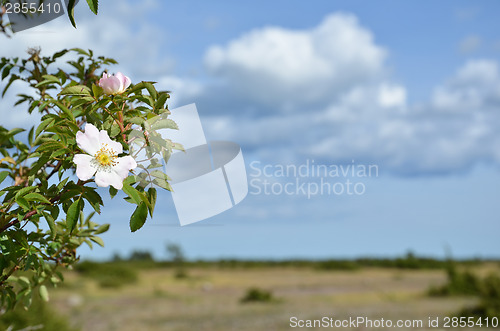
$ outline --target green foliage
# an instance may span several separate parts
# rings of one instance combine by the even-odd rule
[[[448,282],[444,285],[440,287],[432,287],[429,290],[429,295],[434,296],[468,295],[478,295],[481,290],[481,282],[479,278],[475,275],[469,271],[458,271],[454,262],[450,262],[448,268],[447,267]]]
[[[150,252],[146,251],[138,251],[136,250],[131,253],[129,259],[128,257],[128,261],[152,261],[154,260],[152,255]]]
[[[104,190],[96,188],[93,180],[82,181],[75,177],[74,155],[83,153],[78,146],[75,137],[87,122],[108,133],[111,139],[122,144],[125,154],[136,158],[143,147],[147,146],[148,157],[155,161],[146,167],[139,163],[139,171],[124,181],[125,201],[138,206],[130,219],[130,231],[138,231],[144,224],[148,216],[152,217],[157,195],[154,185],[170,190],[167,174],[159,181],[154,169],[159,162],[155,155],[167,160],[174,148],[182,150],[182,146],[161,138],[160,134],[151,126],[158,121],[161,127],[177,127],[167,118],[170,113],[165,103],[169,96],[167,91],[157,91],[152,82],[142,82],[131,86],[122,94],[106,95],[96,83],[109,66],[117,63],[112,59],[94,55],[92,51],[75,48],[69,50],[65,49],[50,56],[42,56],[39,49],[30,49],[28,58],[0,58],[1,80],[6,82],[2,92],[2,96],[9,90],[14,82],[25,83],[15,105],[24,105],[30,114],[36,112],[42,115],[40,123],[26,130],[22,128],[9,129],[0,126],[0,199],[0,273],[1,307],[12,309],[17,301],[29,306],[34,292],[48,299],[48,294],[45,288],[34,291],[47,280],[56,285],[63,277],[57,270],[59,266],[68,267],[78,260],[76,251],[83,243],[91,247],[95,244],[105,245],[99,235],[108,230],[109,224],[100,225],[90,220],[95,213],[100,214],[103,203],[101,196]],[[109,276],[100,281],[101,285],[114,286],[116,273],[102,271]],[[17,277],[18,272],[30,271],[29,277]],[[84,216],[85,207],[94,211],[89,215]],[[114,189],[109,189],[110,196],[114,197],[118,192]],[[131,145],[136,146],[136,150],[129,149]],[[129,280],[134,278],[129,272]]]
[[[75,331],[78,329],[71,327],[68,321],[63,317],[58,315],[57,312],[52,309],[40,299],[34,299],[32,304],[29,310],[26,310],[20,306],[17,307],[13,310],[1,315],[0,318],[0,330],[28,330],[51,331],[57,330],[58,331]]]
[[[277,301],[274,297],[271,291],[266,290],[254,287],[253,287],[249,289],[248,289],[244,296],[240,299],[241,304],[242,303],[246,303],[259,302],[264,303],[275,302]]]
[[[458,315],[466,317],[472,316],[478,318],[491,318],[500,316],[500,276],[492,274],[483,279],[480,288],[479,299],[480,297],[480,303],[473,307],[463,309]]]
[[[463,309],[456,315],[464,317],[489,318],[500,316],[500,278],[498,274],[491,274],[483,278],[477,276],[469,271],[458,271],[455,263],[451,260],[447,270],[448,280],[446,284],[440,287],[432,287],[429,291],[429,295],[434,296],[474,296],[478,297],[480,302],[475,306]]]
[[[102,288],[117,288],[136,283],[138,279],[138,275],[133,265],[131,265],[124,263],[105,263],[107,264],[85,261],[75,265],[75,270],[85,276],[95,280]]]
[[[186,267],[185,258],[184,254],[180,245],[169,243],[166,248],[167,248],[167,253],[169,256],[169,260],[171,261],[172,265],[175,269],[174,277],[178,279],[184,279],[189,277]]]

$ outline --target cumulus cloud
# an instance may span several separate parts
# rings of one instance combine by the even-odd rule
[[[221,46],[212,46],[206,52],[205,63],[212,78],[218,81],[218,85],[205,85],[197,97],[208,107],[220,104],[202,98],[207,95],[232,101],[226,109],[250,108],[262,111],[232,113],[228,111],[205,118],[207,136],[238,141],[250,152],[270,162],[286,159],[314,158],[326,162],[350,162],[354,160],[378,163],[383,170],[405,175],[437,173],[448,173],[465,170],[478,163],[500,162],[500,138],[495,129],[500,123],[500,116],[496,110],[500,105],[500,79],[497,61],[479,60],[467,62],[449,79],[436,87],[428,102],[419,105],[407,103],[407,88],[390,78],[387,62],[388,50],[375,43],[372,33],[361,25],[353,15],[338,13],[329,16],[316,27],[305,30],[294,30],[272,27],[253,30]]]
[[[49,50],[67,47],[70,41],[100,50],[106,54],[126,45],[126,51],[118,52],[118,59],[132,72],[144,73],[150,65],[152,69],[151,79],[157,80],[160,89],[173,90],[171,107],[197,102],[207,137],[211,139],[227,139],[239,142],[247,153],[265,162],[289,162],[312,157],[320,162],[333,163],[357,161],[379,164],[382,171],[404,174],[448,173],[465,170],[480,162],[500,163],[500,135],[496,130],[500,125],[500,76],[497,62],[490,60],[475,60],[467,62],[447,80],[435,88],[428,101],[418,105],[409,103],[408,96],[411,92],[400,82],[395,81],[390,75],[388,50],[375,42],[372,32],[361,24],[353,14],[337,13],[328,16],[316,26],[308,29],[294,30],[281,27],[264,27],[247,32],[223,45],[214,45],[208,48],[203,60],[207,70],[203,78],[175,76],[168,72],[169,64],[150,49],[148,31],[155,28],[147,25],[137,31],[116,19],[109,31],[98,34],[106,22],[88,18],[80,20],[81,32],[73,31],[61,34],[61,44],[53,38],[44,47]],[[18,51],[37,38],[28,35],[16,40]],[[149,49],[139,66],[135,58],[144,53],[144,49]],[[99,15],[113,20],[114,15]],[[124,9],[123,15],[133,15]]]
[[[318,26],[309,30],[291,30],[278,27],[267,27],[251,31],[223,46],[213,46],[208,49],[205,58],[205,63],[211,74],[227,79],[231,82],[230,87],[242,96],[269,106],[280,107],[280,109],[293,109],[305,104],[321,102],[335,98],[340,93],[362,82],[366,82],[382,74],[384,69],[383,64],[386,54],[385,48],[375,45],[371,32],[360,25],[356,17],[350,14],[338,13],[329,16]]]
[[[432,103],[436,110],[450,112],[478,112],[493,108],[497,108],[500,103],[500,77],[497,62],[492,60],[471,60],[458,70],[456,74],[443,85],[436,88],[432,98]]]

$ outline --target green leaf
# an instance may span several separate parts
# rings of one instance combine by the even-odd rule
[[[100,97],[103,94],[103,90],[100,86],[93,84],[92,87],[93,94],[96,99]]]
[[[21,287],[25,288],[29,288],[31,286],[30,282],[28,278],[24,276],[20,276],[17,280],[19,284],[20,286],[21,284]]]
[[[134,232],[140,229],[145,224],[148,212],[148,208],[144,202],[141,202],[135,210],[130,219],[130,226],[131,232]]]
[[[138,205],[140,204],[142,200],[140,196],[140,193],[134,188],[128,184],[126,184],[124,183],[122,190]]]
[[[100,226],[99,226],[95,232],[94,233],[94,234],[98,235],[96,234],[101,234],[108,231],[110,227],[110,224],[104,224]]]
[[[58,106],[72,121],[76,121],[75,120],[73,113],[62,103],[58,101],[54,101],[54,104]]]
[[[152,124],[152,128],[153,130],[164,129],[173,129],[177,130],[179,129],[178,126],[172,119],[165,118],[153,122]]]
[[[17,197],[15,200],[18,205],[26,211],[30,209],[30,207],[27,201],[27,200],[22,197]]]
[[[154,210],[157,198],[157,191],[155,188],[151,187],[148,191],[147,193],[149,201],[150,201],[150,206],[148,206],[150,215],[152,218]]]
[[[56,233],[56,228],[55,221],[51,214],[45,213],[47,212],[42,212],[43,215],[49,226],[51,233],[51,238],[52,240],[55,239]]]
[[[111,186],[109,188],[109,193],[111,198],[114,198],[118,192],[118,190]]]
[[[54,122],[54,118],[48,118],[43,121],[42,122],[38,127],[35,132],[35,137],[38,137],[42,131]]]
[[[45,285],[41,285],[39,288],[39,294],[42,300],[46,302],[50,301],[49,300],[49,296],[48,291]]]
[[[61,84],[60,83],[59,77],[58,77],[51,75],[43,75],[44,80],[34,86],[37,87],[37,88],[45,85],[57,83],[57,84]]]
[[[155,105],[155,109],[163,109],[164,106],[166,101],[169,97],[169,94],[167,93],[161,93],[158,97],[157,101]]]
[[[16,194],[16,198],[21,197],[34,190],[38,187],[34,186],[28,186],[30,187],[25,187],[18,190]]]
[[[7,133],[8,136],[14,136],[19,133],[26,131],[25,129],[21,128],[16,128],[9,130]]]
[[[119,126],[116,122],[113,122],[113,123],[111,127],[110,133],[110,137],[116,137],[121,131],[120,127]]]
[[[51,202],[46,198],[40,194],[35,192],[25,195],[24,198],[28,201],[37,201],[49,204],[51,204]]]
[[[95,14],[97,15],[98,11],[98,0],[87,0],[88,5],[90,10]]]
[[[64,147],[60,142],[56,141],[47,141],[40,145],[36,151],[41,153],[41,152],[53,150],[55,151],[57,150],[64,149]]]
[[[68,16],[70,21],[74,28],[76,28],[76,24],[74,18],[74,8],[76,4],[76,0],[70,0],[68,1],[67,12]]]
[[[70,95],[87,96],[91,96],[90,90],[87,86],[83,85],[75,85],[73,86],[69,86],[63,89],[59,94],[60,95]]]
[[[164,180],[155,179],[151,182],[154,184],[164,189],[169,191],[173,191],[172,187],[171,186],[168,182]]]
[[[104,247],[104,241],[99,237],[96,236],[92,237],[89,239],[96,243],[102,247]]]
[[[6,68],[3,69],[1,78],[2,80],[6,78],[10,73],[10,71],[13,67],[13,65],[11,64],[8,65],[4,67]]]
[[[1,172],[0,175],[0,184],[4,181],[9,174],[9,172],[5,171],[3,172]]]
[[[96,192],[92,190],[86,190],[86,193],[85,191],[84,196],[94,209],[96,212],[100,214],[100,206],[103,205],[103,202],[99,194]]]
[[[66,226],[70,231],[71,232],[73,231],[77,223],[79,215],[80,209],[79,207],[80,199],[76,199],[71,205],[68,210],[66,217]]]

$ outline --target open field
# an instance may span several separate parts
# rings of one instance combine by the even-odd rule
[[[382,268],[364,268],[352,271],[333,270],[329,271],[309,268],[284,267],[232,268],[202,267],[192,267],[187,270],[188,278],[176,278],[174,268],[158,268],[146,268],[139,272],[138,282],[117,288],[102,287],[93,279],[74,272],[65,273],[65,284],[51,292],[51,304],[61,314],[68,317],[72,324],[84,330],[104,331],[167,330],[177,331],[208,330],[290,330],[290,317],[295,316],[299,319],[319,319],[325,316],[341,319],[360,316],[372,319],[389,319],[395,322],[402,319],[423,320],[424,327],[414,329],[427,330],[426,324],[429,317],[446,316],[476,302],[474,298],[429,298],[426,293],[430,286],[446,283],[445,270],[413,270]],[[275,299],[270,302],[240,303],[241,299],[251,286],[271,291]],[[483,265],[476,271],[499,270],[498,265]]]

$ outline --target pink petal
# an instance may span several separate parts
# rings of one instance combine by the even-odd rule
[[[120,72],[117,72],[115,76],[116,77],[121,81],[121,87],[120,92],[123,92],[131,83],[131,82],[130,78],[124,75]]]
[[[108,78],[101,78],[99,81],[99,86],[103,88],[103,91],[107,94],[115,94],[119,92],[121,87],[121,81],[116,77],[112,76],[108,76]]]
[[[85,132],[80,132],[82,131],[77,132],[76,137],[76,141],[79,147],[84,151],[93,156],[101,147],[100,143],[99,132],[97,128],[93,124],[87,123],[85,127]]]
[[[123,152],[123,148],[121,144],[118,142],[112,141],[109,136],[107,132],[105,130],[101,130],[99,134],[100,142],[101,146],[105,144],[107,144],[109,148],[111,148],[116,154],[120,154]]]
[[[77,165],[76,174],[79,179],[84,181],[89,179],[93,177],[96,172],[96,168],[94,167],[92,163],[93,157],[89,155],[83,154],[76,154],[73,159],[73,162]]]

